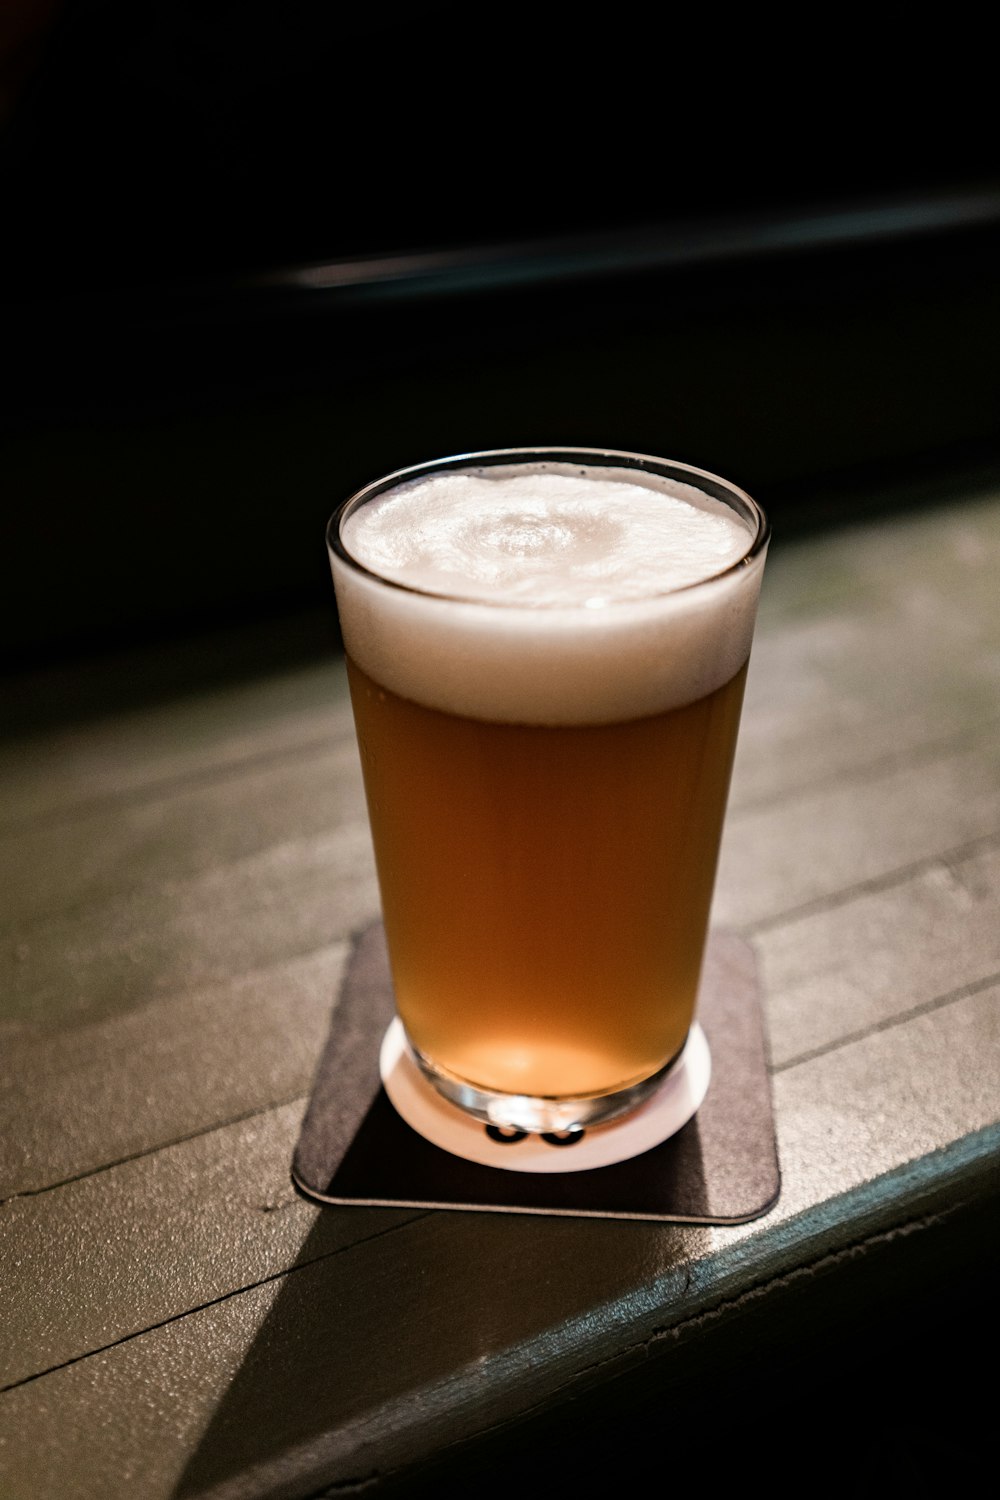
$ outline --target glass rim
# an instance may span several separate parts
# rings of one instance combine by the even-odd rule
[[[565,464],[639,471],[686,482],[735,509],[753,527],[746,552],[723,569],[687,583],[630,598],[606,600],[607,606],[640,604],[679,595],[735,575],[755,561],[765,551],[771,536],[770,522],[764,508],[741,487],[714,472],[679,461],[625,450],[562,446],[487,449],[461,453],[401,468],[363,486],[338,505],[327,523],[326,538],[329,551],[352,570],[385,587],[421,598],[493,608],[530,610],[557,609],[576,611],[580,606],[557,601],[536,602],[523,598],[488,598],[419,587],[378,573],[349,552],[342,538],[343,523],[361,507],[379,495],[419,477],[473,467],[551,461]]]

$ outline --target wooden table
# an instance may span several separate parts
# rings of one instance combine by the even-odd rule
[[[863,1287],[862,1266],[882,1265],[882,1286],[936,1253],[947,1274],[996,1221],[1000,1054],[1000,491],[987,487],[776,543],[768,566],[714,916],[753,941],[763,977],[783,1192],[773,1211],[740,1229],[384,1209],[317,1208],[294,1193],[288,1169],[351,931],[377,911],[377,894],[343,669],[336,654],[214,681],[196,673],[213,643],[140,652],[11,684],[2,770],[3,927],[0,1494],[6,1500],[337,1495],[408,1480],[432,1459],[517,1450],[522,1419],[601,1411],[617,1390],[670,1391],[711,1361],[721,1373],[774,1343],[771,1331],[838,1306],[838,1287]],[[264,630],[247,631],[243,667]]]

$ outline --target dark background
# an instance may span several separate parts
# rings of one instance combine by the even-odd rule
[[[778,539],[850,505],[903,503],[997,466],[1000,194],[988,42],[971,11],[919,22],[909,6],[720,13],[622,4],[592,11],[515,3],[502,7],[229,3],[13,0],[0,24],[1,318],[7,391],[0,412],[5,570],[2,640],[11,669],[129,644],[297,617],[301,648],[327,650],[336,631],[323,537],[327,515],[353,488],[398,466],[477,447],[562,443],[654,452],[718,470],[755,493],[772,514]]]

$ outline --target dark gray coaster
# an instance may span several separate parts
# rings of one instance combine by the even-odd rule
[[[539,1173],[504,1170],[469,1162],[429,1143],[399,1117],[383,1089],[379,1069],[379,1045],[395,1013],[382,924],[376,920],[355,937],[293,1160],[292,1179],[303,1194],[322,1203],[445,1208],[725,1224],[746,1222],[765,1213],[778,1199],[780,1181],[756,965],[751,947],[734,933],[716,930],[709,937],[698,1017],[711,1051],[712,1075],[708,1093],[694,1118],[671,1138],[631,1159],[591,1170]]]

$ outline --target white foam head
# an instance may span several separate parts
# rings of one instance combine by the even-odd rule
[[[759,535],[765,523],[745,496],[743,513],[715,497],[719,491],[740,494],[722,481],[679,465],[659,465],[670,473],[616,465],[612,453],[577,462],[531,454],[523,459],[422,471],[347,507],[331,557],[342,631],[347,651],[370,676],[396,693],[432,707],[488,720],[551,724],[611,722],[651,714],[701,697],[733,677],[749,656],[764,554]]]

